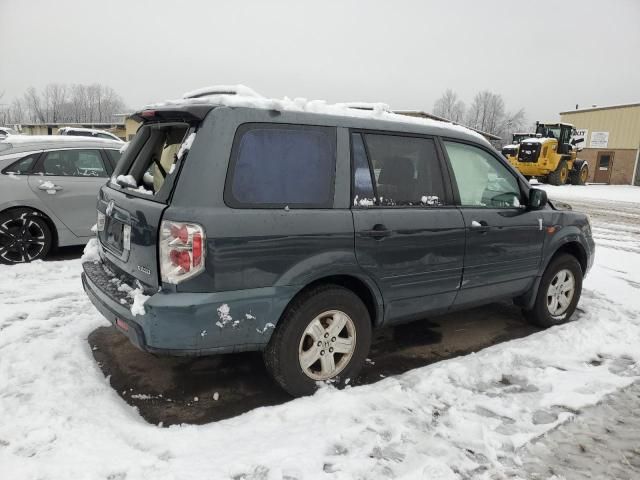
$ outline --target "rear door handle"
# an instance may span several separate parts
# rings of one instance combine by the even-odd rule
[[[473,220],[471,223],[471,229],[479,233],[486,233],[489,229],[490,228],[487,222],[482,220],[481,221]]]
[[[371,237],[375,239],[381,239],[388,236],[392,234],[391,230],[388,230],[384,225],[380,224],[376,224],[372,229],[368,230],[361,231],[361,236]]]

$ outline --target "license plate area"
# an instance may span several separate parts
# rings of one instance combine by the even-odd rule
[[[106,230],[106,236],[105,240],[106,246],[120,254],[131,249],[131,226],[118,221],[112,218],[108,223]]]
[[[106,230],[106,239],[105,243],[111,248],[115,250],[120,253],[122,253],[124,249],[123,247],[124,233],[124,224],[115,220],[116,219],[112,219],[108,223]]]

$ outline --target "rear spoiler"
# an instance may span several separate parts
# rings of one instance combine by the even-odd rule
[[[138,111],[131,115],[134,120],[147,123],[152,122],[185,121],[190,123],[202,121],[206,116],[215,106],[213,105],[177,105],[173,106],[163,106],[155,108],[151,107],[143,110]]]

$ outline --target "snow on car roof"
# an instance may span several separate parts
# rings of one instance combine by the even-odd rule
[[[117,143],[122,143],[115,140],[93,137],[83,137],[52,135],[10,135],[0,140],[1,143],[21,144],[24,143],[45,143],[52,142],[50,143],[58,142],[62,143],[66,142],[73,143],[75,142],[80,143],[85,142],[114,144]]]
[[[68,147],[79,148],[83,147],[92,148],[119,148],[123,143],[115,140],[92,137],[82,137],[51,135],[42,135],[38,136],[26,135],[10,135],[0,139],[0,155],[10,154],[17,152],[33,150],[42,150]]]
[[[185,93],[182,98],[164,101],[147,105],[144,109],[149,109],[174,106],[195,105],[209,105],[233,107],[243,107],[269,110],[311,113],[379,120],[408,124],[412,124],[442,128],[467,134],[486,141],[482,135],[466,127],[448,122],[419,117],[414,117],[390,112],[388,105],[381,103],[354,102],[330,104],[323,100],[309,100],[305,98],[289,98],[275,99],[262,96],[250,88],[243,85],[214,85]]]
[[[58,130],[59,132],[64,131],[75,131],[91,133],[102,133],[110,135],[114,135],[113,133],[105,130],[81,127],[65,126],[67,127],[62,127]]]

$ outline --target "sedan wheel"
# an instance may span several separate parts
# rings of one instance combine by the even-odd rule
[[[32,212],[24,211],[0,214],[0,263],[10,264],[30,262],[44,257],[49,251],[51,244],[51,233],[46,223]]]
[[[319,381],[327,380],[336,376],[346,367],[351,359],[356,347],[356,331],[354,323],[346,313],[336,310],[331,310],[316,316],[309,324],[301,338],[299,346],[299,360],[301,368],[309,378]]]

